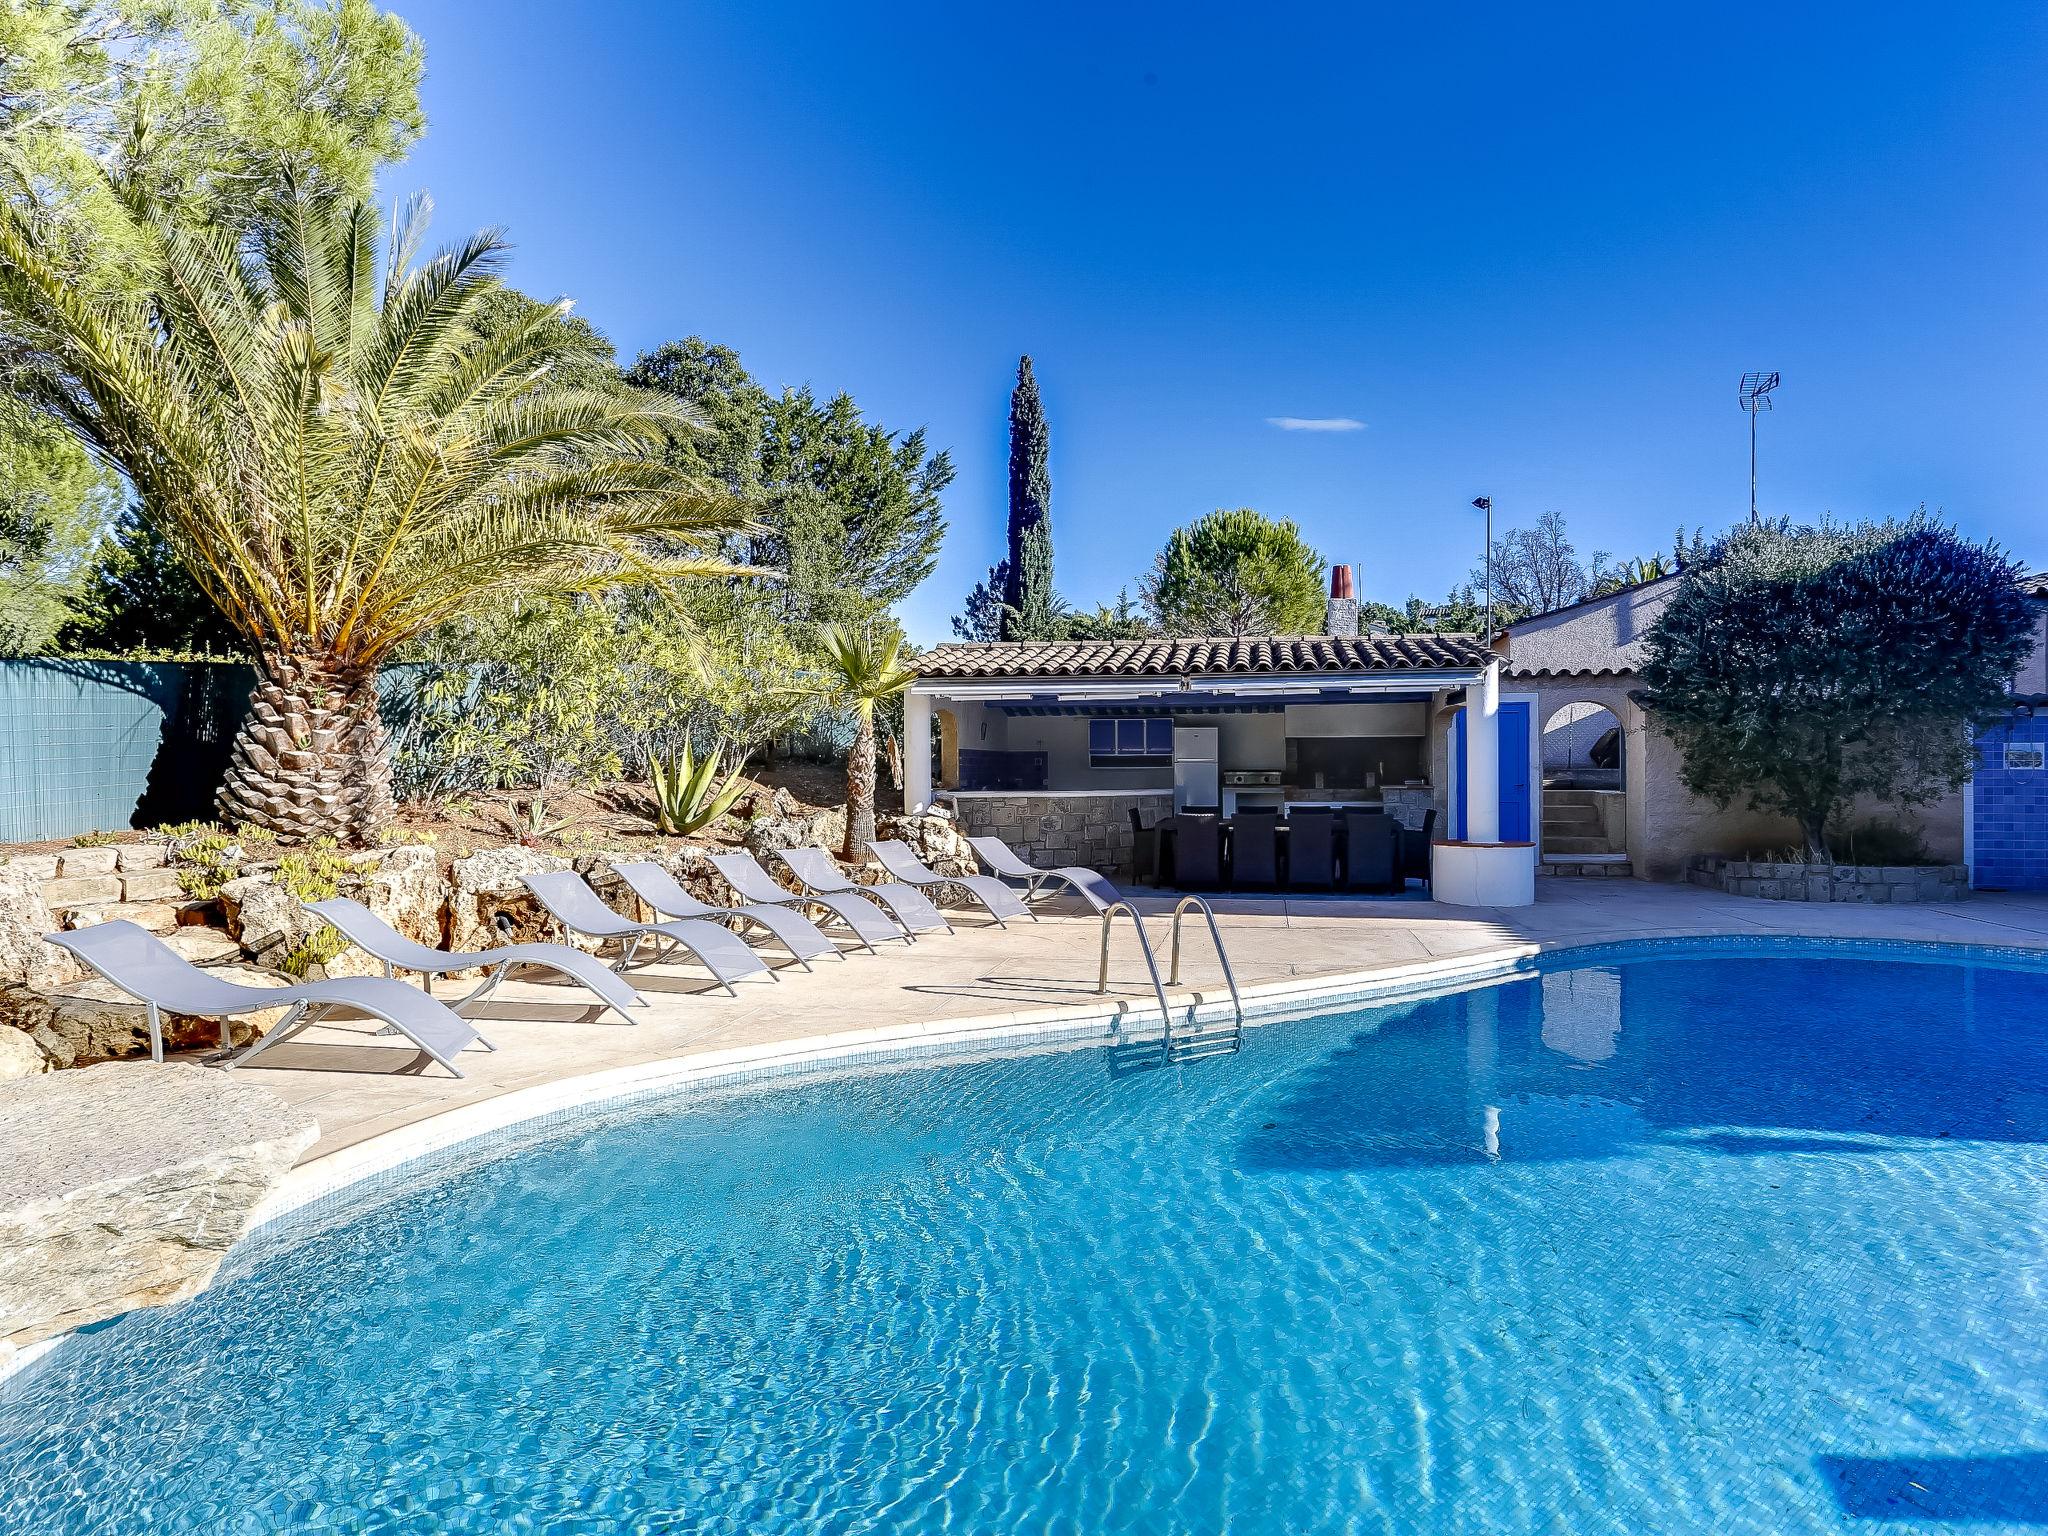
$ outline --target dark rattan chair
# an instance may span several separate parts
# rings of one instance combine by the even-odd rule
[[[1133,806],[1127,811],[1133,834],[1132,875],[1141,884],[1158,885],[1160,877],[1160,833],[1157,825],[1146,827],[1140,808]]]
[[[1254,886],[1273,887],[1278,884],[1279,870],[1277,816],[1252,813],[1232,817],[1230,879],[1233,889]]]
[[[1182,814],[1175,818],[1172,881],[1177,888],[1213,888],[1221,884],[1222,872],[1221,844],[1222,836],[1220,820],[1213,816]]]
[[[1433,836],[1438,814],[1437,809],[1431,808],[1426,812],[1420,829],[1402,828],[1399,839],[1401,855],[1400,874],[1403,881],[1417,877],[1429,888],[1431,881]]]
[[[1288,814],[1287,881],[1291,888],[1329,890],[1335,885],[1335,816],[1326,811],[1295,811]]]
[[[1345,815],[1346,842],[1345,887],[1352,890],[1387,890],[1394,886],[1396,877],[1398,825],[1382,812],[1347,811]]]

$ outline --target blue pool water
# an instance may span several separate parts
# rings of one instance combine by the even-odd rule
[[[1242,1054],[1175,1069],[1135,1072],[1097,1049],[795,1083],[583,1118],[447,1165],[406,1191],[352,1199],[250,1248],[205,1296],[94,1331],[0,1390],[0,1529],[10,1533],[1003,1532],[1983,1533],[2048,1527],[2048,1013],[2041,971],[1813,952],[1678,952],[1578,965],[1453,995],[1253,1030]]]

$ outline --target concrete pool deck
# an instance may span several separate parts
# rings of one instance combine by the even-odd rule
[[[321,1128],[296,1173],[294,1203],[386,1163],[557,1104],[633,1091],[682,1061],[733,1068],[866,1048],[874,1054],[1015,1031],[1024,1024],[1101,1021],[1106,1002],[1158,1010],[1127,923],[1119,922],[1111,953],[1110,999],[1096,996],[1100,922],[1055,902],[1042,921],[997,929],[977,912],[956,914],[958,933],[784,973],[780,983],[747,982],[729,999],[689,967],[649,967],[631,975],[651,1003],[635,1027],[600,1018],[585,994],[543,981],[508,981],[477,1018],[500,1050],[464,1052],[460,1081],[426,1065],[406,1041],[371,1036],[368,1025],[345,1021],[283,1044],[237,1075],[309,1111]],[[2048,894],[1981,894],[1951,905],[1821,905],[1764,901],[1645,881],[1540,880],[1537,904],[1516,910],[1458,909],[1430,902],[1221,895],[1212,898],[1241,988],[1277,990],[1459,968],[1455,964],[1610,941],[1666,937],[1779,935],[1949,942],[2048,949]],[[1182,992],[1221,993],[1221,975],[1205,935],[1190,928]],[[1170,896],[1139,895],[1163,967]],[[473,983],[441,982],[437,994],[457,997]],[[446,1134],[425,1133],[435,1117],[446,1117]]]

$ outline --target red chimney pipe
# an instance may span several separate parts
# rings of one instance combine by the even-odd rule
[[[1331,567],[1330,597],[1341,600],[1352,599],[1354,595],[1352,567],[1346,563]]]

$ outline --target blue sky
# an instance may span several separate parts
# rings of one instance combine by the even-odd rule
[[[1478,556],[1477,492],[1514,523],[1560,509],[1582,551],[1659,551],[1680,522],[1718,528],[1747,511],[1747,442],[1734,388],[1745,369],[1781,369],[1778,411],[1762,420],[1762,506],[1802,518],[1942,508],[1964,528],[2048,564],[2040,491],[2047,477],[2048,8],[2035,3],[1778,7],[1434,7],[491,4],[395,0],[427,45],[429,137],[387,188],[433,192],[442,238],[491,222],[518,245],[512,280],[536,295],[571,294],[625,356],[692,332],[732,345],[763,382],[847,390],[890,427],[925,426],[959,463],[941,569],[905,608],[912,637],[933,642],[1003,540],[1007,395],[1020,351],[1034,355],[1050,419],[1058,584],[1083,604],[1134,584],[1170,528],[1214,507],[1246,505],[1296,519],[1327,557],[1357,563],[1367,597],[1440,596]],[[1357,420],[1356,431],[1284,431],[1274,417]]]

